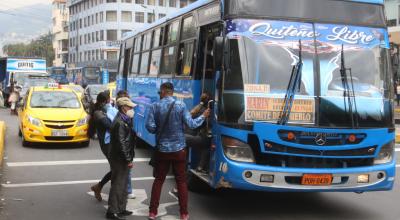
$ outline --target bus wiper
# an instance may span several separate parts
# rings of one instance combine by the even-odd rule
[[[352,128],[357,127],[359,127],[358,119],[358,115],[356,101],[354,89],[353,77],[352,76],[351,68],[346,68],[345,62],[344,51],[344,47],[342,43],[341,54],[341,65],[340,72],[342,81],[343,91],[344,104],[345,112],[347,112],[347,108],[346,99],[347,99],[348,106],[348,110],[350,117],[351,122],[352,124]],[[350,77],[351,88],[349,85],[349,82],[347,74],[347,72],[349,73]],[[353,112],[353,105],[354,107],[355,115]]]
[[[279,118],[278,123],[279,124],[283,125],[287,123],[289,119],[294,100],[295,95],[297,90],[299,92],[301,87],[302,69],[303,65],[302,54],[302,47],[301,40],[299,40],[299,59],[296,65],[294,66],[293,66],[288,86],[285,95],[284,101],[284,105]]]

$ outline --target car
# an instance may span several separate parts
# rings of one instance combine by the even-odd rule
[[[72,89],[78,96],[80,100],[81,99],[82,99],[84,91],[84,88],[83,90],[82,86],[74,84],[69,84],[67,85],[63,85],[63,87]]]
[[[90,84],[85,88],[84,93],[82,99],[83,104],[86,111],[86,112],[90,113],[90,110],[96,102],[97,96],[100,93],[104,91],[108,90],[107,85],[99,84]]]
[[[28,90],[27,95],[24,99],[23,104],[18,112],[19,118],[19,135],[22,137],[22,146],[28,146],[33,143],[78,143],[84,146],[88,146],[90,141],[87,133],[88,129],[88,116],[83,107],[83,105],[75,91],[69,88],[64,87],[55,83],[49,83],[49,86],[32,87]]]

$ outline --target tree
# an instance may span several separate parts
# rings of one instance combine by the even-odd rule
[[[52,35],[50,32],[48,33],[40,36],[36,39],[34,39],[29,43],[26,44],[22,43],[7,44],[2,47],[3,51],[7,56],[30,57],[41,58],[45,58],[48,65],[51,66],[54,59],[54,52],[52,44]]]

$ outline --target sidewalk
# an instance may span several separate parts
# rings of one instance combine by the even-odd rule
[[[1,166],[3,158],[5,143],[5,136],[6,126],[4,121],[0,121],[0,166]]]

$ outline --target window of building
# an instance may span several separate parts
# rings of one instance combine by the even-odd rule
[[[166,16],[166,14],[160,13],[159,15],[159,19],[160,19]]]
[[[121,30],[121,38],[125,35],[123,34],[130,32],[130,30]]]
[[[103,41],[104,39],[104,31],[102,30],[100,30],[100,40]]]
[[[94,25],[95,23],[95,16],[94,14],[90,17],[92,18],[91,21],[92,19],[91,24]]]
[[[188,0],[180,0],[180,8],[186,7],[188,4]]]
[[[109,22],[116,22],[117,20],[117,11],[106,11],[106,21]]]
[[[165,1],[163,0],[159,0],[159,6],[165,6]]]
[[[106,0],[107,3],[113,3],[117,2],[117,0]]]
[[[387,21],[387,26],[390,27],[398,25],[397,24],[397,20],[395,19],[391,19]]]
[[[95,42],[96,42],[95,33],[96,32],[92,32],[92,41]]]
[[[155,0],[148,0],[148,5],[155,5]]]
[[[118,58],[118,52],[116,51],[107,51],[107,59],[110,60],[117,60]]]
[[[97,25],[99,20],[98,19],[98,14],[97,12],[95,16],[96,18],[95,22],[96,20],[96,23]]]
[[[148,23],[151,23],[155,21],[155,14],[153,13],[148,13],[147,16],[148,19],[147,20]]]
[[[91,43],[91,34],[89,32],[88,37],[88,43]]]
[[[100,23],[104,22],[103,21],[103,12],[100,12]]]
[[[121,0],[122,3],[132,3],[132,0]]]
[[[122,11],[121,14],[121,18],[122,22],[132,22],[132,12],[130,11]]]
[[[169,7],[176,7],[176,0],[169,0]]]
[[[116,41],[118,40],[117,31],[118,30],[107,30],[107,41]]]
[[[135,0],[135,3],[138,4],[144,4],[144,0]]]
[[[144,12],[135,12],[135,22],[140,23],[144,23]]]
[[[166,43],[166,44],[170,44],[176,42],[177,40],[179,26],[179,22],[178,20],[172,23],[167,26]]]

